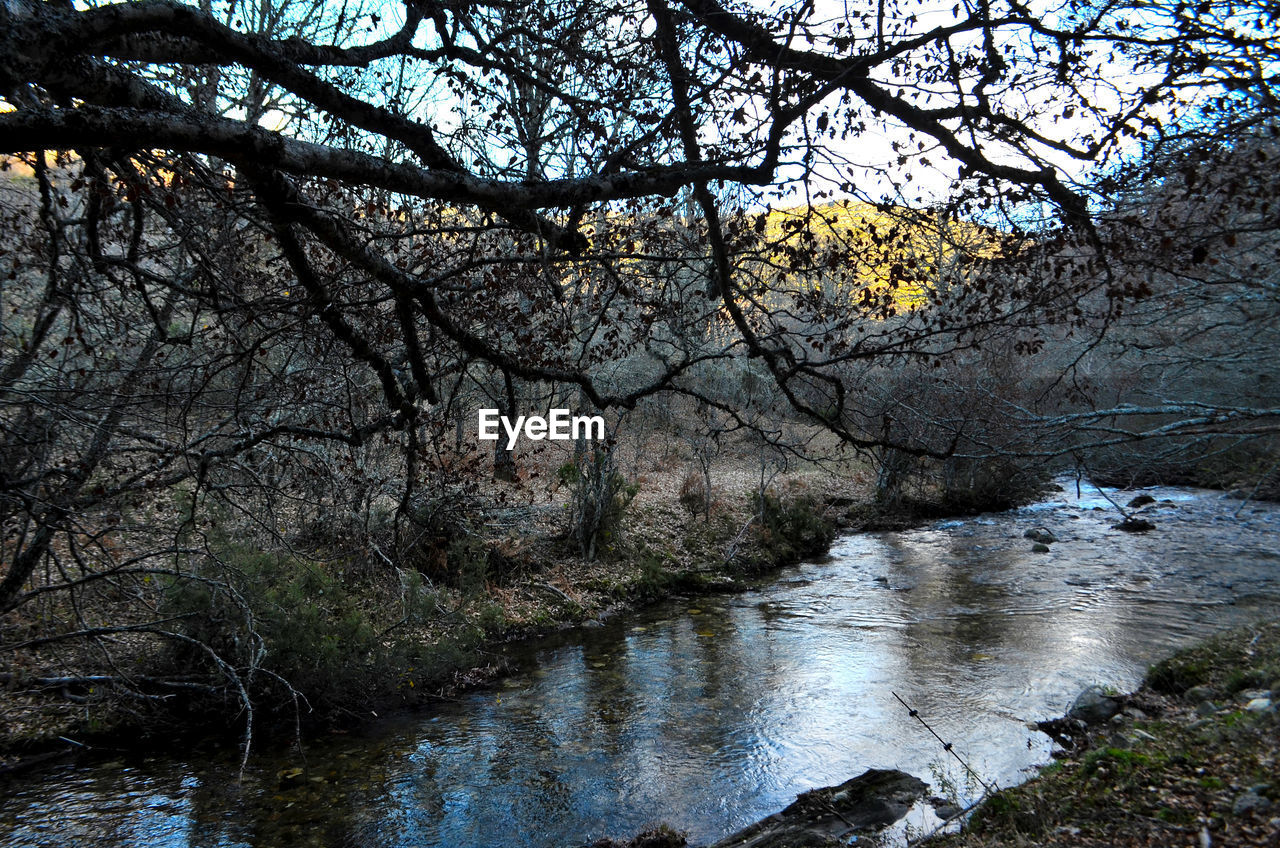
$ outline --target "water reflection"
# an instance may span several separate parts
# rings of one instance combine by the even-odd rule
[[[839,540],[829,562],[793,568],[761,592],[675,603],[589,633],[522,650],[526,673],[420,718],[310,747],[304,774],[291,781],[278,776],[295,761],[262,756],[239,784],[233,761],[155,760],[58,771],[19,785],[0,804],[0,843],[8,845],[325,846],[568,846],[666,821],[690,832],[694,842],[708,841],[779,809],[804,789],[839,782],[870,767],[898,767],[928,778],[935,772],[966,785],[935,741],[909,720],[891,693],[901,694],[980,768],[985,778],[1007,785],[1046,756],[1049,741],[1026,730],[1024,720],[1054,716],[1088,683],[1133,687],[1148,662],[1200,634],[1280,609],[1279,509],[1252,505],[1233,519],[1237,503],[1210,494],[1155,489],[1157,533],[1133,536],[1114,531],[1106,500],[1087,491],[1003,516],[943,522],[918,531],[863,535]],[[1047,554],[1032,553],[1022,531],[1044,524],[1060,539]]]

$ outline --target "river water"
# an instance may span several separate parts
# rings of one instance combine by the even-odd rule
[[[803,790],[838,783],[871,767],[901,768],[964,800],[979,787],[893,697],[901,696],[988,781],[1008,786],[1048,759],[1049,741],[1025,723],[1062,714],[1079,691],[1091,683],[1131,690],[1151,662],[1215,630],[1280,612],[1280,506],[1225,499],[1219,493],[1177,489],[1144,489],[1158,501],[1141,512],[1158,527],[1145,535],[1116,531],[1117,512],[1098,489],[1063,480],[1067,490],[1048,501],[1009,513],[938,522],[919,530],[854,535],[837,540],[827,561],[790,568],[759,590],[668,603],[595,629],[516,648],[513,658],[523,670],[498,685],[419,715],[309,745],[305,754],[259,754],[241,780],[233,757],[161,757],[60,768],[13,783],[0,802],[0,846],[449,846],[563,848],[668,822],[704,844],[780,809]],[[1059,538],[1048,553],[1033,553],[1024,530],[1043,525]],[[281,779],[282,771],[306,766],[300,777]]]

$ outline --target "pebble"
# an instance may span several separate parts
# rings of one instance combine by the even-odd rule
[[[1266,712],[1272,710],[1272,702],[1270,698],[1262,697],[1258,697],[1250,700],[1246,705],[1245,710],[1252,712]]]
[[[1270,808],[1271,804],[1270,800],[1259,795],[1251,789],[1236,797],[1232,810],[1233,814],[1238,816],[1254,810],[1261,812]]]
[[[1198,704],[1195,711],[1197,715],[1204,717],[1213,716],[1217,711],[1217,706],[1211,701],[1205,700]]]

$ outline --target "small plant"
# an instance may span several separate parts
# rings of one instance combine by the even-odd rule
[[[1142,753],[1120,748],[1109,747],[1102,749],[1090,751],[1085,757],[1082,764],[1082,774],[1086,776],[1092,774],[1100,768],[1106,766],[1113,774],[1124,775],[1150,763],[1150,757]]]
[[[637,485],[628,482],[616,468],[612,449],[596,445],[577,464],[562,466],[558,475],[561,480],[572,487],[569,536],[576,542],[583,561],[594,561],[601,552],[611,550],[619,539],[624,513],[639,490]]]
[[[710,493],[705,484],[704,475],[698,471],[690,471],[682,481],[677,498],[681,504],[691,515],[695,517],[701,513],[704,518],[709,517],[710,511]]]
[[[970,827],[980,832],[984,826],[988,826],[999,821],[1012,818],[1022,811],[1021,804],[1008,792],[1000,792],[988,797],[975,811],[970,821]]]

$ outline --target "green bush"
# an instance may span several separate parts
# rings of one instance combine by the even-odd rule
[[[763,568],[794,563],[806,558],[816,557],[825,554],[835,536],[836,530],[834,523],[827,519],[819,505],[810,497],[784,498],[769,492],[753,492],[751,497],[753,509],[758,519],[755,535],[758,552],[745,560],[750,567]]]
[[[631,593],[641,598],[660,597],[676,582],[677,576],[667,569],[668,559],[658,552],[643,544],[640,549],[632,558],[639,568],[631,588]]]
[[[404,608],[390,610],[389,622],[375,622],[324,564],[227,544],[200,566],[192,579],[173,579],[164,591],[163,612],[179,619],[182,634],[212,650],[240,674],[256,703],[292,709],[293,702],[282,680],[302,694],[317,716],[362,707],[392,693],[403,677],[403,669],[423,665],[422,649],[404,641],[382,639],[379,629],[426,619],[435,609],[435,598],[423,590],[420,576],[411,573],[403,583]],[[171,660],[177,668],[209,665],[209,653],[192,644],[183,642]],[[224,669],[214,669],[215,676],[226,677]]]
[[[1206,658],[1180,654],[1157,663],[1149,669],[1146,679],[1146,684],[1155,691],[1165,694],[1180,695],[1192,687],[1206,683],[1210,679],[1213,670],[1211,661]]]

